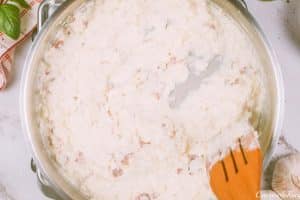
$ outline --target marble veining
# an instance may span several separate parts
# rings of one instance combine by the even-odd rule
[[[5,186],[1,183],[0,184],[0,199],[3,200],[15,200],[15,198],[8,193]]]

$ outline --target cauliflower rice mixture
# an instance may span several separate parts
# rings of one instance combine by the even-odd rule
[[[263,99],[263,81],[260,60],[251,41],[236,22],[221,9],[209,0],[89,0],[61,23],[61,27],[47,47],[37,73],[35,94],[37,121],[41,133],[45,139],[45,146],[57,168],[64,177],[90,199],[99,200],[185,200],[216,199],[210,189],[206,163],[207,157],[228,146],[238,137],[256,131],[251,123],[254,113],[259,113]],[[175,106],[170,106],[170,94],[178,85],[183,84],[191,77],[200,77],[217,56],[219,60],[217,69],[204,77],[200,84],[187,93],[182,102]]]

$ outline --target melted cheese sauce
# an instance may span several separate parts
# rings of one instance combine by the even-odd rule
[[[250,122],[254,114],[259,112],[263,97],[261,63],[250,40],[239,26],[219,8],[208,0],[166,0],[162,1],[144,0],[97,0],[89,1],[64,20],[59,31],[48,46],[40,65],[36,81],[36,110],[40,132],[45,137],[45,145],[52,159],[63,176],[91,200],[184,200],[215,199],[209,185],[209,179],[206,167],[207,158],[230,145],[239,136],[256,131]],[[222,60],[217,71],[204,78],[199,87],[189,93],[181,104],[175,108],[170,106],[170,92],[189,77],[190,68],[196,76],[203,73],[215,56],[221,56]]]

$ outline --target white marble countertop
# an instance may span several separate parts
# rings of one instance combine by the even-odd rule
[[[46,200],[47,198],[42,195],[38,188],[35,174],[30,170],[30,161],[31,157],[25,142],[21,128],[19,112],[19,101],[20,79],[25,56],[32,41],[28,40],[22,46],[17,49],[15,61],[13,82],[5,92],[0,93],[0,194],[0,200]],[[277,54],[281,64],[285,83],[286,101],[286,110],[284,126],[282,133],[288,143],[300,150],[300,133],[297,126],[300,125],[300,116],[298,113],[300,110],[300,46],[300,28],[297,34],[295,5],[298,1],[300,7],[300,0],[290,0],[290,4],[283,0],[279,0],[274,2],[259,2],[255,0],[246,0],[251,12],[255,17],[269,39]],[[290,147],[286,145],[285,140],[281,140],[280,144],[276,154],[283,154],[290,151]],[[299,19],[297,27],[300,27],[300,21]]]

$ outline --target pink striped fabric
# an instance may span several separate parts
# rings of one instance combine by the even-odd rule
[[[42,0],[27,0],[27,2],[31,5],[31,9],[25,9],[21,10],[21,34],[18,40],[12,40],[2,33],[0,33],[0,91],[4,89],[8,86],[13,65],[14,51],[17,46],[23,42],[21,41],[23,41],[30,36],[36,25],[38,4],[39,5],[40,4]]]

